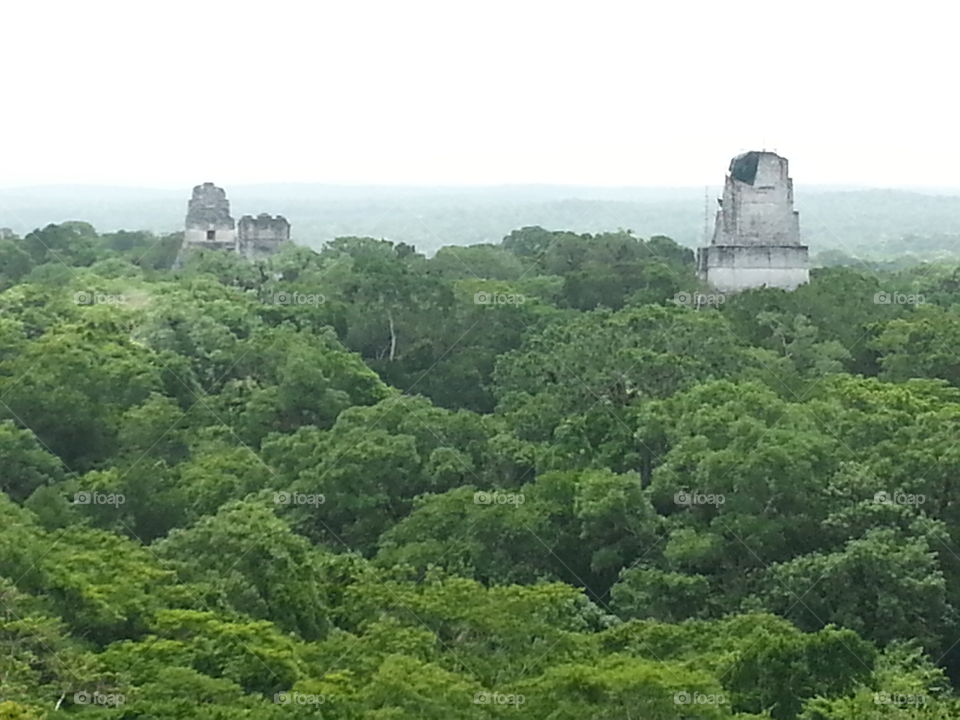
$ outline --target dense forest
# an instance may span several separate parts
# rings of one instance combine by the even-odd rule
[[[814,270],[811,283],[793,292],[763,289],[725,297],[697,284],[692,252],[666,237],[519,229],[496,244],[444,247],[429,258],[411,245],[364,237],[340,237],[317,251],[290,244],[268,260],[251,264],[230,254],[195,252],[181,268],[170,269],[180,238],[140,232],[97,233],[88,223],[68,222],[0,240],[0,720],[36,720],[70,715],[127,720],[212,720],[612,719],[941,720],[960,716],[960,446],[960,269],[943,263],[888,269],[854,263]]]

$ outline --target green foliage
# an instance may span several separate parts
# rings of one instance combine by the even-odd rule
[[[160,557],[172,561],[180,579],[201,587],[207,603],[258,618],[269,619],[288,631],[296,632],[306,639],[313,640],[323,636],[327,627],[319,565],[314,551],[305,539],[295,534],[262,503],[253,500],[224,506],[216,515],[206,517],[188,529],[174,530],[168,538],[157,544],[156,551]]]
[[[371,238],[339,238],[318,252],[290,245],[256,264],[220,251],[192,253],[172,271],[180,237],[137,232],[98,233],[74,221],[0,240],[0,718],[26,720],[61,716],[194,719],[593,718],[867,720],[880,717],[938,720],[957,716],[960,507],[960,377],[954,360],[960,271],[953,268],[898,269],[833,267],[815,272],[811,284],[790,293],[766,288],[729,297],[717,308],[694,309],[672,299],[697,287],[691,252],[660,236],[643,240],[626,231],[590,235],[523,227],[496,245],[445,248],[429,259],[409,246]]]
[[[0,489],[14,500],[23,501],[37,488],[54,483],[62,477],[63,467],[58,458],[45,450],[31,431],[19,428],[10,420],[0,421]]]

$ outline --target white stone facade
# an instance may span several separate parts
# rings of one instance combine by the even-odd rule
[[[753,151],[735,157],[731,162],[718,212],[711,245],[698,250],[698,268],[702,279],[718,290],[729,292],[764,286],[791,290],[809,281],[808,248],[800,243],[799,215],[793,208],[793,183],[789,176],[787,159],[767,151]]]
[[[700,250],[699,258],[702,270],[706,270],[704,279],[714,288],[722,292],[731,293],[750,288],[763,287],[774,287],[791,290],[810,281],[807,263],[807,248],[803,246],[769,246],[757,245],[747,246],[713,245]]]

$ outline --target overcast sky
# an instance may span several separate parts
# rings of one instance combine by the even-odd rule
[[[222,185],[268,182],[459,184],[540,183],[623,185],[720,185],[730,156],[747,149],[774,148],[789,158],[796,183],[960,187],[958,10],[949,2],[747,1],[634,0],[630,2],[437,1],[286,0],[97,1],[8,0],[0,5],[0,186],[70,183],[179,187],[211,179]]]

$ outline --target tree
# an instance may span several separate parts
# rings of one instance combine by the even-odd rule
[[[938,565],[935,545],[942,541],[946,532],[930,523],[918,522],[907,535],[892,528],[877,528],[867,531],[864,537],[852,540],[839,552],[810,554],[772,567],[769,572],[765,592],[767,605],[810,630],[830,623],[850,628],[880,644],[916,638],[933,653],[942,653],[946,628],[952,626],[956,613],[946,594],[946,581]]]
[[[0,421],[0,489],[14,499],[21,502],[38,488],[59,481],[63,475],[63,467],[61,462],[42,447],[33,433],[28,430],[20,429],[10,420]]]
[[[200,587],[209,604],[224,609],[231,609],[253,617],[272,621],[282,628],[309,640],[321,639],[328,627],[320,570],[315,551],[266,505],[266,500],[251,500],[227,504],[214,515],[202,519],[191,528],[175,530],[156,546],[157,555],[172,562],[180,579]]]

